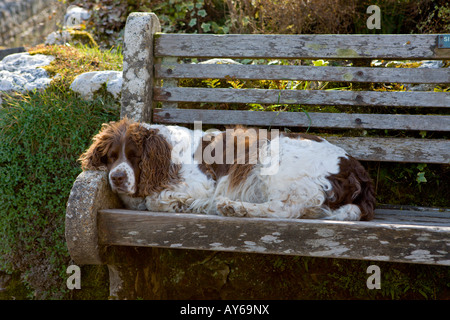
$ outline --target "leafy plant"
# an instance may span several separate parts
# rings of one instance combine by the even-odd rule
[[[69,260],[64,237],[64,222],[66,201],[74,180],[81,170],[76,158],[88,147],[92,135],[98,131],[102,123],[118,118],[117,102],[98,97],[95,101],[87,102],[80,99],[73,93],[67,91],[62,94],[59,88],[54,87],[42,93],[38,92],[20,96],[6,97],[0,112],[0,178],[2,182],[0,197],[0,233],[2,237],[0,244],[0,268],[8,271],[19,270],[24,274],[26,282],[34,289],[37,297],[44,298],[61,298],[61,294],[65,292],[63,278]]]
[[[419,5],[419,13],[424,15],[425,19],[418,24],[418,30],[423,33],[446,33],[450,32],[450,4],[446,1],[441,0],[434,3],[430,2],[423,4]]]
[[[32,49],[32,53],[52,54],[56,58],[47,68],[48,72],[55,77],[50,87],[44,91],[21,94],[3,95],[3,102],[0,108],[0,197],[0,233],[2,237],[0,244],[0,270],[19,273],[36,298],[63,298],[66,294],[65,281],[60,280],[66,278],[65,270],[70,261],[65,244],[64,229],[65,206],[71,188],[76,177],[81,171],[77,158],[89,146],[91,138],[99,129],[102,123],[119,118],[119,103],[110,96],[99,93],[93,101],[84,101],[68,88],[75,76],[83,72],[98,70],[98,68],[120,69],[122,62],[120,53],[111,51],[104,52],[96,48],[60,46],[40,46]]]

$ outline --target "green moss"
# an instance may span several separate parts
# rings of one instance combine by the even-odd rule
[[[450,297],[450,268],[443,266],[434,266],[322,258],[257,254],[234,253],[185,250],[158,249],[158,263],[151,276],[162,286],[158,286],[158,296],[167,299],[355,299],[359,300],[378,299],[445,299]],[[369,276],[366,269],[371,265],[380,266],[381,278],[381,289],[367,289],[367,280]]]
[[[2,283],[2,287],[0,293],[0,300],[26,300],[31,297],[33,292],[21,281],[20,273],[16,272],[9,275],[4,273],[0,272],[0,283]]]
[[[51,46],[39,45],[29,50],[29,54],[42,54],[55,56],[55,58],[48,66],[43,67],[53,78],[53,83],[58,86],[61,86],[68,89],[76,76],[82,73],[94,71],[111,70],[122,71],[123,56],[120,50],[115,50],[103,51],[98,48],[92,48],[88,46],[79,45],[74,47],[68,46],[55,45]]]
[[[103,265],[86,265],[81,267],[81,272],[82,276],[81,283],[81,289],[76,289],[72,290],[67,294],[66,298],[73,300],[107,300],[109,296],[109,275],[107,266]]]
[[[89,32],[71,29],[68,29],[69,32],[72,38],[71,43],[76,44],[80,44],[89,46],[94,47],[98,47],[97,43]]]
[[[346,81],[351,81],[353,78],[353,74],[351,73],[346,73],[343,75],[343,79]]]
[[[311,44],[310,45],[309,43],[305,46],[312,49],[316,51],[318,51],[326,48],[326,45],[313,43]]]
[[[351,49],[344,49],[340,48],[336,50],[336,53],[338,57],[350,57],[348,58],[356,57],[360,57],[360,56],[355,50]]]

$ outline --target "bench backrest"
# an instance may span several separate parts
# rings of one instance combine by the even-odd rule
[[[122,114],[140,121],[174,124],[192,124],[196,121],[213,125],[242,125],[297,128],[300,132],[308,129],[319,130],[338,130],[340,136],[328,136],[329,141],[341,146],[359,160],[450,164],[450,140],[442,138],[442,133],[450,131],[450,117],[448,112],[450,105],[450,93],[429,91],[382,91],[370,90],[368,83],[439,84],[450,84],[450,68],[391,68],[370,66],[371,60],[441,60],[450,59],[450,49],[439,48],[437,34],[415,35],[255,35],[167,34],[159,33],[159,23],[156,15],[135,13],[128,18],[124,47],[124,83],[122,95]],[[178,86],[179,79],[220,79],[296,81],[300,80],[353,83],[357,90],[299,90],[259,89],[215,88],[195,88]],[[321,106],[338,106],[340,112],[320,112],[320,106],[309,112],[285,112],[230,110],[178,109],[179,103],[192,103],[210,106],[215,103],[238,104]],[[185,58],[286,59],[292,61],[326,59],[351,61],[353,66],[319,66],[258,64],[201,64],[181,63]],[[132,23],[146,21],[148,28],[145,35],[137,36]],[[393,130],[405,138],[384,137],[384,130]],[[376,135],[367,138],[367,130],[373,130]],[[438,133],[425,135],[424,131]],[[439,139],[430,139],[434,134]]]

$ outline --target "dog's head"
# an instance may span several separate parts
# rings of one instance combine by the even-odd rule
[[[107,170],[109,183],[114,192],[126,194],[132,196],[143,197],[155,192],[159,192],[176,179],[178,170],[171,162],[171,146],[162,135],[158,134],[158,130],[129,120],[126,118],[117,122],[112,122],[108,124],[104,124],[101,130],[93,139],[93,143],[80,158],[83,170]]]

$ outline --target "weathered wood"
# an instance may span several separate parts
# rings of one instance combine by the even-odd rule
[[[106,172],[96,171],[87,171],[81,173],[77,178],[71,190],[67,204],[65,222],[65,236],[68,249],[71,257],[76,264],[104,264],[102,256],[104,248],[98,244],[97,212],[101,209],[112,208],[121,208],[122,206],[117,196],[113,194],[108,184]]]
[[[352,66],[357,67],[371,67],[371,59],[351,59],[352,63]],[[363,91],[372,89],[371,88],[371,84],[366,82],[361,82],[357,83],[354,83],[352,86],[352,90],[359,91]]]
[[[261,89],[239,89],[217,88],[201,88],[179,87],[177,88],[154,88],[154,100],[158,101],[181,102],[231,103],[287,104],[326,105],[388,106],[423,107],[450,107],[450,93],[442,92],[385,92],[371,91],[311,90],[283,90]]]
[[[429,209],[424,211],[410,210],[389,209],[377,208],[375,217],[373,221],[380,223],[414,224],[420,225],[433,226],[439,226],[450,227],[450,211],[447,209],[440,209],[443,211]]]
[[[200,34],[158,34],[155,40],[155,56],[159,57],[166,56],[211,58],[215,57],[238,58],[269,58],[292,59],[353,59],[357,58],[376,59],[450,59],[450,50],[437,50],[437,34],[422,35],[406,34],[390,35],[386,34],[382,35],[284,35],[238,34],[222,35]]]
[[[123,82],[121,94],[121,118],[127,117],[138,121],[151,121],[153,77],[153,34],[160,31],[160,26],[159,21],[156,15],[152,13],[139,13],[135,12],[128,16],[124,33],[123,66]]]
[[[166,88],[170,88],[177,87],[178,85],[178,80],[174,78],[169,78],[171,79],[164,79],[162,82],[162,87]],[[167,57],[169,58],[164,58],[162,59],[162,63],[170,67],[178,64],[177,60],[179,59],[172,57]],[[163,102],[162,104],[162,108],[165,109],[176,109],[179,105],[175,102]]]
[[[450,131],[450,116],[428,115],[407,115],[385,114],[362,114],[301,112],[283,112],[228,110],[176,109],[178,110],[154,109],[153,120],[155,122],[167,124],[191,124],[195,121],[200,121],[204,124],[229,125],[235,125],[239,124],[249,126],[276,126],[312,128],[335,128],[339,129],[346,128],[369,129],[417,130],[436,131]]]
[[[442,140],[403,138],[383,138],[343,137],[330,136],[326,137],[328,141],[341,147],[351,155],[360,160],[369,161],[382,161],[393,162],[416,163],[425,163],[450,164],[450,140]]]
[[[420,68],[381,68],[359,67],[326,67],[304,66],[270,65],[243,65],[221,64],[155,64],[155,78],[176,79],[192,78],[207,79],[223,79],[228,78],[246,80],[309,80],[343,82],[380,82],[384,83],[388,82],[395,83],[448,83],[450,80],[449,70],[445,68],[438,69]]]
[[[99,217],[99,233],[100,242],[105,245],[142,246],[240,252],[257,252],[262,253],[357,259],[383,261],[410,262],[428,264],[450,265],[450,226],[434,225],[426,225],[368,222],[347,222],[315,220],[269,219],[247,218],[226,218],[215,216],[120,210],[101,210]]]

